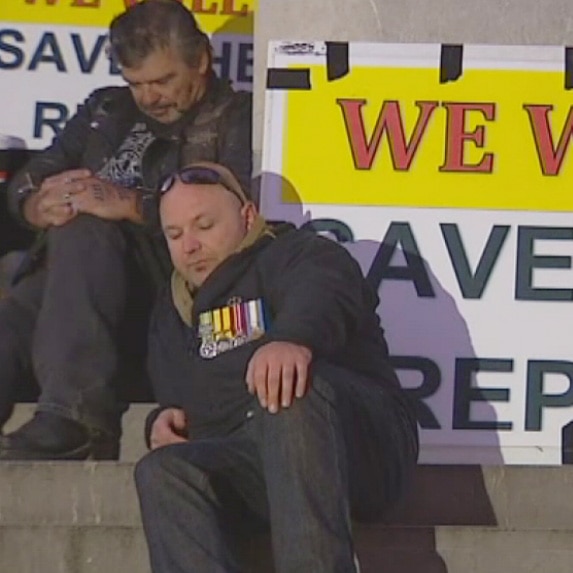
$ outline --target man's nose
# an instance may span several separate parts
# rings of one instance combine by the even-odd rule
[[[200,249],[201,245],[194,234],[189,232],[185,232],[183,238],[183,248],[186,253],[193,253]]]
[[[141,100],[143,107],[149,107],[154,105],[160,100],[160,95],[155,88],[151,85],[147,85],[143,84],[141,87]]]

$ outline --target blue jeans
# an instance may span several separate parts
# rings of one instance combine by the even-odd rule
[[[136,466],[135,477],[153,573],[234,573],[240,570],[230,548],[234,525],[253,523],[253,517],[270,526],[276,573],[356,573],[351,526],[352,492],[360,492],[359,506],[366,497],[379,508],[381,497],[387,505],[398,492],[389,490],[383,482],[388,472],[399,473],[404,478],[415,462],[417,451],[405,452],[401,459],[408,461],[399,468],[397,459],[382,462],[366,457],[360,467],[347,463],[351,459],[357,462],[357,457],[347,453],[353,439],[378,440],[372,436],[358,436],[354,428],[344,427],[351,418],[338,414],[346,405],[330,383],[315,375],[310,391],[289,408],[273,415],[264,410],[253,400],[252,415],[232,434],[159,448],[146,455]],[[413,428],[405,426],[394,433],[404,437],[395,447],[406,449],[416,441]],[[371,390],[358,388],[352,401],[372,400]],[[388,402],[380,416],[395,409],[389,398],[378,391],[378,403]],[[373,491],[361,491],[373,483],[377,484]],[[375,471],[375,480],[367,473]]]

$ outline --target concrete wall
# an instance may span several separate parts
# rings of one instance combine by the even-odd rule
[[[256,170],[260,168],[267,45],[269,40],[331,40],[389,42],[403,42],[573,45],[573,0],[273,0],[259,0],[259,9],[255,23],[255,94],[254,145]]]

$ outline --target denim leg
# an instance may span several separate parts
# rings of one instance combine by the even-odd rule
[[[336,411],[335,396],[329,384],[315,376],[310,390],[304,398],[296,400],[290,408],[281,410],[279,414],[271,414],[259,408],[254,416],[251,432],[259,450],[268,495],[274,559],[277,573],[355,573],[356,569],[349,511],[346,457],[339,420]]]
[[[81,215],[62,227],[53,227],[48,230],[47,276],[41,310],[38,316],[32,350],[34,368],[41,391],[37,410],[56,413],[79,421],[90,427],[117,435],[122,411],[116,396],[118,361],[117,342],[119,326],[123,316],[127,293],[126,240],[118,224],[87,215]]]
[[[228,536],[234,532],[227,526],[231,520],[236,526],[246,515],[236,507],[245,508],[238,503],[244,496],[240,491],[242,486],[251,491],[247,496],[253,501],[252,492],[257,492],[258,501],[254,504],[265,504],[265,489],[253,463],[253,448],[240,433],[235,437],[215,438],[168,446],[154,450],[137,463],[135,477],[144,528],[149,550],[152,572],[157,573],[235,573],[239,570],[232,553]]]
[[[409,484],[418,457],[418,435],[415,415],[405,396],[379,383],[337,367],[321,365],[320,370],[328,379],[337,396],[337,406],[347,452],[351,514],[357,521],[376,521],[383,517],[385,513],[403,494]]]
[[[30,355],[34,329],[42,297],[45,279],[45,274],[42,270],[25,278],[12,288],[7,296],[0,300],[0,429],[5,424],[12,412],[13,407],[19,388],[24,382],[32,379],[31,357]]]

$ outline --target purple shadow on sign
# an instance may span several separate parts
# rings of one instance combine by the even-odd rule
[[[255,182],[261,212],[270,221],[288,221],[300,228],[309,228],[337,240],[354,256],[380,297],[378,312],[389,346],[393,364],[403,386],[416,403],[419,425],[428,431],[439,429],[441,421],[452,422],[453,418],[485,421],[488,425],[496,423],[495,411],[482,400],[476,412],[458,398],[454,398],[456,384],[471,386],[472,380],[463,364],[470,364],[477,359],[468,327],[453,298],[441,285],[427,262],[415,253],[405,253],[400,243],[389,251],[381,240],[391,221],[380,220],[381,241],[355,240],[353,230],[343,221],[331,219],[317,219],[297,201],[284,202],[282,198],[283,188],[287,187],[290,198],[300,197],[293,185],[281,175],[265,172]],[[439,485],[441,478],[440,472],[419,471],[410,495],[389,513],[389,522],[405,525],[420,525],[420,520],[431,529],[434,524],[496,525],[497,521],[485,487],[481,467],[470,460],[461,470],[464,478],[453,487],[450,483]],[[497,432],[475,430],[472,435],[480,439],[479,445],[487,451],[488,464],[503,464]],[[421,290],[409,276],[400,278],[408,256],[409,267],[418,268],[427,279]],[[420,573],[446,571],[445,565],[439,558],[434,568],[426,561],[420,564]],[[458,403],[456,415],[452,412],[454,401]],[[478,396],[474,387],[473,400]],[[384,269],[378,268],[382,261]],[[431,470],[440,468],[427,466]],[[418,571],[416,567],[407,570]]]

